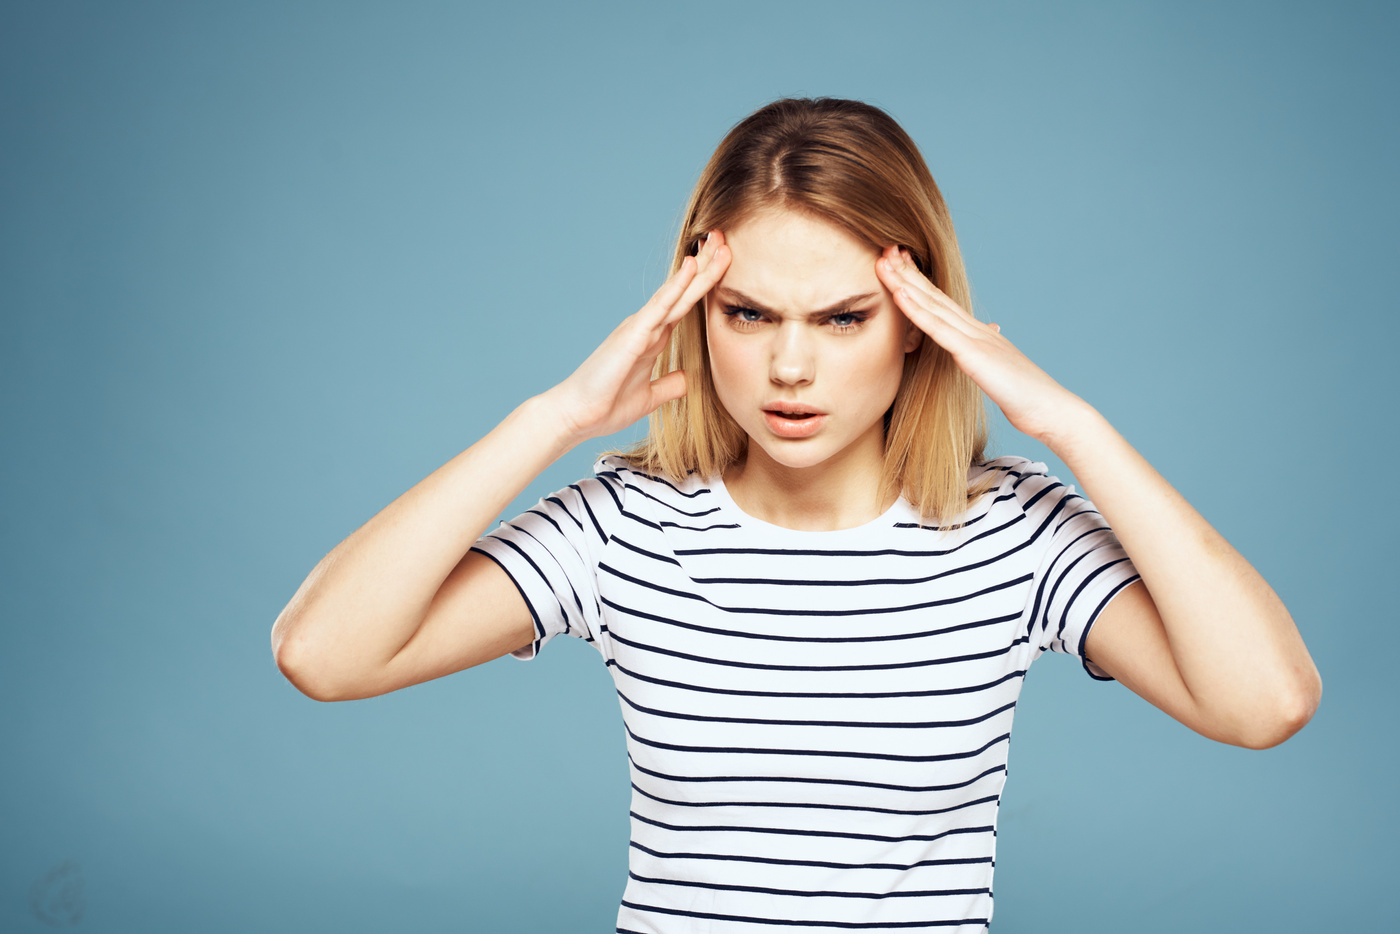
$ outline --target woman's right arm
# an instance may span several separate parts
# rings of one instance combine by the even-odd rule
[[[675,324],[722,277],[729,256],[721,235],[711,235],[698,257],[689,257],[641,310],[625,320],[566,381],[523,403],[488,434],[414,486],[344,540],[315,567],[277,619],[272,631],[272,647],[278,668],[303,693],[322,701],[354,699],[378,695],[483,663],[528,644],[535,636],[529,609],[508,576],[491,559],[468,550],[499,514],[549,465],[582,441],[620,431],[664,403],[685,394],[685,374],[677,370],[653,381],[651,371]]]

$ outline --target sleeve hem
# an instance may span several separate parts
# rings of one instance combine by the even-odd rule
[[[505,564],[496,556],[484,549],[474,545],[469,550],[483,554],[495,563],[509,578],[520,594],[531,614],[536,635],[535,640],[528,646],[508,653],[513,657],[523,661],[530,661],[537,657],[544,638],[544,629],[539,616],[525,588]]]
[[[1087,658],[1085,651],[1088,635],[1104,608],[1121,592],[1133,583],[1141,580],[1140,575],[1135,574],[1116,585],[1101,601],[1092,613],[1081,634],[1077,648],[1077,653],[1080,658],[1085,671],[1093,680],[1104,681],[1115,681],[1116,679],[1110,676]]]

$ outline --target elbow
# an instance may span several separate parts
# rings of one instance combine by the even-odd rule
[[[291,628],[290,621],[284,612],[274,626],[272,634],[272,648],[274,663],[281,674],[300,692],[311,699],[323,702],[330,702],[343,699],[317,673],[317,669],[308,659],[308,651],[302,640]]]
[[[274,653],[274,661],[279,671],[287,681],[303,694],[314,700],[326,700],[322,693],[318,690],[313,681],[306,676],[303,671],[287,658],[285,653]]]
[[[1321,680],[1315,669],[1308,678],[1303,679],[1290,690],[1271,704],[1267,715],[1259,717],[1241,737],[1237,744],[1252,749],[1267,749],[1281,744],[1302,729],[1313,717],[1320,703],[1322,691]]]
[[[279,671],[296,689],[309,698],[322,702],[331,702],[348,699],[330,688],[323,680],[316,677],[313,670],[291,658],[285,650],[274,653],[274,659]]]

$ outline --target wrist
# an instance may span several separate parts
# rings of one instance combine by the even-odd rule
[[[1094,446],[1094,440],[1104,429],[1109,427],[1107,422],[1095,408],[1079,397],[1067,393],[1068,398],[1058,409],[1056,415],[1037,439],[1068,465],[1082,449]]]
[[[517,410],[538,430],[553,450],[557,451],[557,456],[561,456],[579,444],[588,439],[587,435],[579,430],[558,392],[558,386],[527,399]]]

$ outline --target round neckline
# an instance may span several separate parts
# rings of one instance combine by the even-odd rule
[[[758,530],[768,534],[795,537],[805,537],[830,539],[835,537],[854,536],[876,530],[891,528],[902,513],[907,515],[910,508],[902,493],[890,507],[877,517],[861,525],[842,529],[826,530],[808,530],[794,529],[774,524],[753,516],[742,509],[733,499],[721,474],[710,479],[708,486],[718,499],[721,511],[742,528]]]

